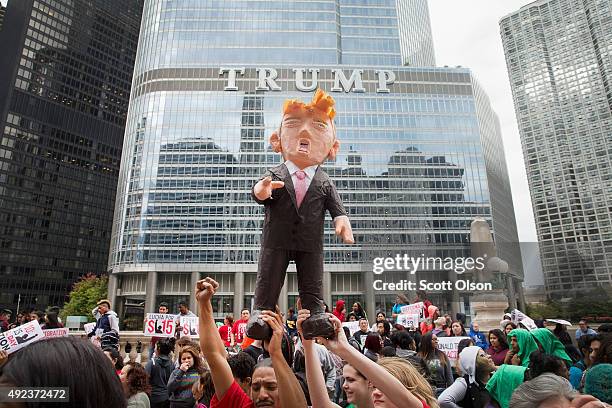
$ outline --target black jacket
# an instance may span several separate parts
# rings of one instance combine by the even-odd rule
[[[323,239],[325,216],[326,211],[330,212],[332,218],[347,214],[337,190],[327,174],[319,166],[316,171],[301,205],[298,210],[292,178],[284,163],[268,170],[262,178],[271,177],[273,181],[283,181],[285,184],[283,188],[273,190],[271,198],[262,201],[256,198],[252,191],[252,198],[260,204],[265,205],[265,213],[261,247],[276,249],[293,250],[305,252],[319,252],[323,250]]]
[[[174,369],[174,365],[169,356],[165,356],[156,356],[146,364],[145,369],[150,377],[151,392],[150,401],[152,403],[160,403],[169,399],[167,388],[167,386],[170,376]]]

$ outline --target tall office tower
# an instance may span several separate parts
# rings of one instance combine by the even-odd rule
[[[0,63],[0,128],[2,132],[0,153],[0,306],[13,308],[19,301],[21,306],[42,308],[63,303],[72,283],[86,273],[105,273],[108,258],[113,212],[127,109],[143,4],[138,0],[99,0],[89,1],[57,0],[9,0],[0,37],[2,56]]]
[[[556,297],[573,296],[575,292],[601,287],[609,291],[612,283],[612,152],[612,7],[609,1],[587,0],[581,1],[555,0],[533,2],[500,20],[500,26],[522,143],[536,224],[547,293]]]
[[[335,0],[307,1],[234,0],[222,1],[145,1],[121,166],[109,264],[111,295],[123,317],[144,300],[148,312],[161,300],[173,305],[190,297],[196,280],[209,274],[222,284],[215,308],[217,318],[251,304],[255,285],[263,209],[251,199],[250,189],[266,169],[281,162],[281,156],[271,151],[268,138],[279,126],[283,101],[288,98],[310,100],[317,86],[331,93],[337,101],[337,134],[342,143],[338,158],[323,165],[336,184],[350,215],[357,243],[345,246],[334,235],[330,219],[325,226],[325,301],[332,306],[338,299],[363,302],[372,316],[377,308],[389,310],[398,290],[376,289],[368,253],[373,249],[405,251],[417,248],[435,255],[470,256],[468,231],[475,216],[488,219],[499,241],[518,241],[499,126],[489,103],[466,68],[433,68],[433,52],[426,1],[392,0]],[[430,294],[437,304],[463,311],[471,293],[463,291],[450,298],[445,291]],[[296,304],[297,277],[291,265],[279,302],[281,308]],[[448,270],[434,268],[417,275],[433,283],[450,278]],[[520,253],[510,261],[513,281],[522,280]],[[406,270],[382,274],[388,282],[411,278]]]

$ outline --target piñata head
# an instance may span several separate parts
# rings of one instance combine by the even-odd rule
[[[293,99],[285,101],[283,108],[283,117],[279,131],[272,134],[270,141],[274,151],[282,154],[285,160],[290,160],[301,169],[314,165],[320,165],[328,158],[333,160],[336,156],[340,144],[336,137],[336,132],[333,120],[336,112],[334,108],[335,102],[333,98],[322,90],[318,89],[310,103],[306,104],[304,102]]]

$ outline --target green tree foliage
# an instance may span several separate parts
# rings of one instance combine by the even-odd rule
[[[75,283],[72,290],[69,295],[69,301],[65,304],[63,309],[60,314],[63,321],[66,321],[66,316],[86,316],[90,322],[95,320],[90,312],[96,305],[99,300],[107,298],[108,288],[108,276],[97,276],[93,274],[88,274]]]

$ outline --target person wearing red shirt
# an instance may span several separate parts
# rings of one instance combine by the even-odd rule
[[[235,343],[234,334],[232,330],[233,320],[233,315],[227,315],[224,320],[224,325],[218,329],[220,335],[226,347],[233,347]]]
[[[241,312],[241,320],[237,321],[232,327],[232,331],[234,336],[235,343],[240,345],[243,341],[245,336],[246,328],[248,321],[250,317],[250,311],[247,309],[243,309]]]
[[[265,359],[256,366],[252,374],[251,391],[252,399],[245,393],[235,380],[228,362],[226,350],[220,337],[214,321],[211,299],[214,294],[219,288],[219,284],[211,278],[206,278],[197,282],[196,287],[196,297],[199,307],[200,344],[202,352],[208,363],[215,391],[214,395],[210,402],[210,408],[252,408],[258,406],[306,408],[306,400],[300,385],[284,357],[281,344],[284,333],[282,320],[279,314],[269,311],[263,311],[260,317],[272,329],[272,338],[265,343],[270,355],[270,359]]]
[[[427,298],[427,293],[423,290],[417,290],[416,295],[417,293],[417,297],[414,303],[423,302],[424,306],[424,317],[427,318],[431,317],[429,313],[429,307],[432,306],[432,302]]]

